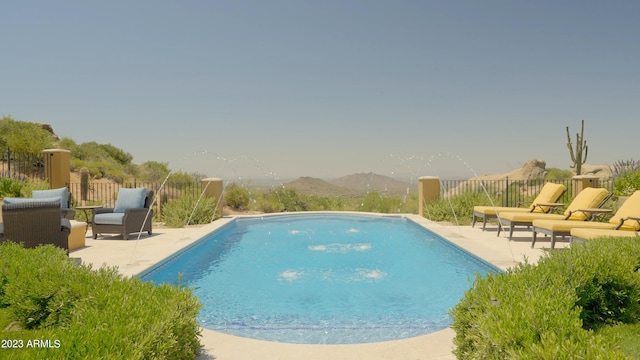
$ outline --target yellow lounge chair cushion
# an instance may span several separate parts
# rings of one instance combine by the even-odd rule
[[[566,216],[570,215],[567,220],[573,220],[584,221],[591,215],[580,211],[577,211],[578,209],[595,208],[599,207],[609,195],[609,190],[602,188],[585,188],[579,193],[569,205],[563,214]]]
[[[590,228],[575,228],[571,230],[571,234],[573,237],[585,240],[589,240],[597,238],[610,237],[639,237],[640,239],[640,235],[637,231],[619,230],[596,229]]]
[[[624,219],[630,216],[640,217],[640,190],[637,190],[630,196],[616,212],[614,216],[610,219],[609,223],[617,225]],[[640,230],[640,224],[637,220],[633,220],[627,219],[620,228],[622,230],[632,230],[636,231]]]
[[[551,203],[556,202],[559,198],[564,192],[566,188],[564,185],[560,184],[550,183],[546,183],[543,187],[538,195],[534,200],[532,204],[529,208],[530,211],[533,207],[533,212],[537,212],[546,213],[550,210],[549,207],[540,207],[534,205],[541,203]]]
[[[584,188],[573,200],[565,211],[563,215],[557,214],[525,213],[507,212],[498,214],[500,218],[513,222],[524,223],[531,223],[536,219],[559,220],[573,220],[582,221],[586,220],[589,214],[576,210],[580,209],[591,208],[596,208],[601,205],[604,200],[609,196],[609,191],[603,188]],[[571,211],[571,216],[567,217]]]
[[[525,213],[509,212],[501,213],[499,215],[500,219],[509,220],[510,222],[523,223],[531,223],[537,219],[562,220],[565,218],[565,215],[559,214],[553,214],[533,213],[529,212]]]
[[[481,206],[474,206],[474,213],[480,213],[486,215],[495,215],[501,212],[519,212],[528,213],[532,210],[529,208],[505,207],[482,206]]]
[[[538,195],[530,206],[526,208],[495,206],[474,206],[474,213],[478,213],[491,216],[491,215],[495,215],[501,212],[524,212],[547,213],[550,209],[547,207],[536,206],[536,204],[543,203],[552,203],[558,200],[558,199],[564,192],[566,188],[563,184],[549,183],[545,184]]]
[[[609,223],[600,222],[584,221],[575,221],[557,220],[537,219],[533,221],[533,226],[536,228],[540,228],[552,231],[552,232],[567,233],[574,228],[608,229],[613,230],[616,225]]]

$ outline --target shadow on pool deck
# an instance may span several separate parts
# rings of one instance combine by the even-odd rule
[[[408,339],[376,343],[345,345],[314,345],[290,344],[249,339],[220,333],[202,328],[202,338],[203,352],[197,359],[237,360],[254,359],[270,360],[303,359],[307,360],[330,359],[456,359],[452,354],[454,331],[449,328],[438,332]],[[102,265],[117,266],[122,275],[131,276],[136,275],[179,250],[191,244],[208,233],[231,221],[233,217],[225,217],[205,226],[182,229],[154,229],[154,234],[150,236],[144,233],[138,239],[135,233],[130,240],[123,240],[121,236],[106,236],[93,240],[90,231],[87,235],[85,247],[71,252],[70,257],[79,258],[85,263],[91,264],[96,268]],[[538,240],[535,250],[530,248],[531,236],[530,232],[517,232],[512,242],[505,237],[496,235],[495,229],[482,230],[468,226],[444,226],[409,213],[406,217],[422,225],[466,250],[502,269],[510,267],[527,258],[529,262],[535,263],[542,254],[542,249],[550,246],[544,237]],[[556,247],[568,246],[567,242],[560,242]]]

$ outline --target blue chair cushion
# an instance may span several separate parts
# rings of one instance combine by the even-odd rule
[[[114,210],[115,213],[123,213],[126,209],[133,208],[144,208],[144,206],[147,190],[146,188],[138,188],[134,189],[126,188],[120,188],[118,194]]]
[[[32,198],[37,199],[59,197],[61,201],[61,208],[68,208],[69,206],[68,202],[69,198],[69,191],[67,187],[62,187],[62,188],[46,190],[32,190]]]
[[[39,199],[29,198],[19,198],[5,197],[2,201],[6,204],[30,203],[48,202],[53,201],[61,201],[60,197],[38,198]]]
[[[117,213],[113,212],[115,213],[110,213],[96,214],[93,219],[93,222],[97,224],[120,225],[124,224],[123,223],[124,217],[124,213]]]

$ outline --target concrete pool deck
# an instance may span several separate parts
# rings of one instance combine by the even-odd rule
[[[329,359],[456,359],[452,354],[454,331],[449,328],[435,333],[402,340],[352,345],[314,345],[290,344],[248,339],[203,329],[201,340],[203,352],[197,359],[239,360],[260,358],[265,360],[276,359],[282,360],[303,358],[306,360]],[[182,229],[154,229],[153,235],[142,234],[137,241],[137,234],[132,235],[130,240],[123,240],[121,236],[104,236],[94,241],[89,230],[86,239],[86,246],[71,252],[69,256],[97,268],[103,265],[116,266],[123,275],[128,276],[136,275],[179,250],[186,247],[205,235],[231,221],[234,217],[224,217],[210,224]],[[515,232],[512,242],[502,235],[496,237],[496,228],[489,226],[486,231],[468,226],[447,226],[432,222],[417,215],[402,214],[406,217],[422,225],[469,252],[502,269],[510,267],[526,258],[533,264],[543,253],[543,248],[549,248],[550,244],[544,237],[538,240],[535,250],[530,247],[531,235],[529,231]],[[560,242],[555,245],[560,248],[568,246],[568,242]]]

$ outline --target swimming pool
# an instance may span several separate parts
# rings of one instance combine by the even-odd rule
[[[422,335],[446,328],[453,322],[447,311],[456,304],[471,284],[476,273],[484,274],[498,270],[417,224],[401,216],[330,214],[294,214],[240,218],[213,232],[186,249],[140,275],[143,280],[152,280],[158,283],[177,283],[181,273],[183,285],[193,287],[204,307],[198,318],[203,327],[229,334],[258,339],[291,343],[322,344],[350,344],[393,340]]]

